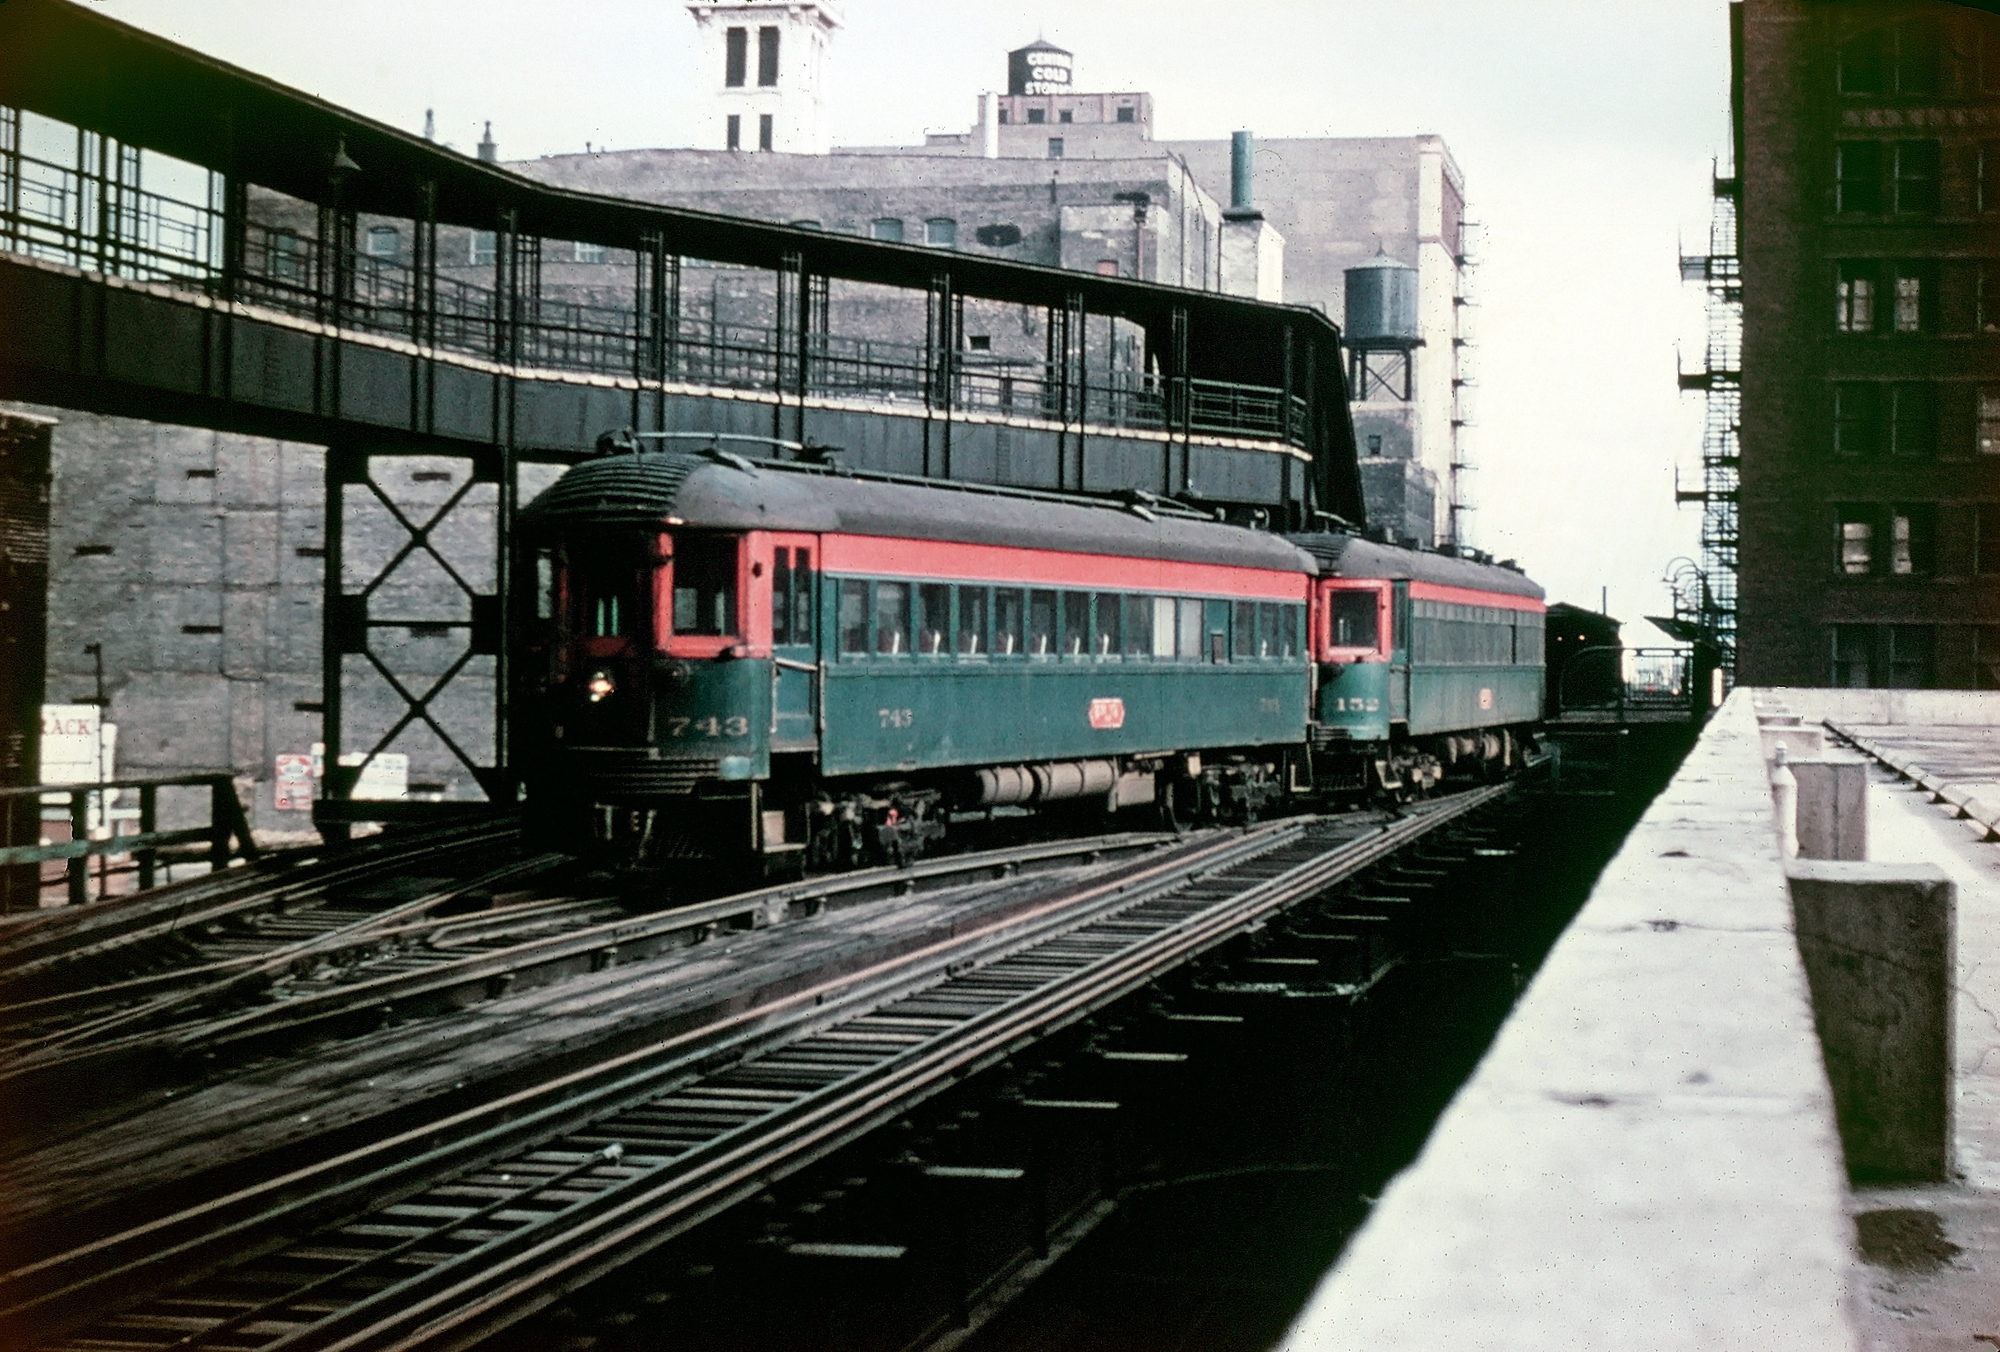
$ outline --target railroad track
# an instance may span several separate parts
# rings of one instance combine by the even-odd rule
[[[835,962],[857,965],[896,937],[866,917],[845,940],[839,915],[806,934],[800,957],[780,925],[881,900],[928,902],[929,925],[952,924],[963,911],[953,891],[1005,883],[1032,890],[1037,875],[1101,864],[1164,847],[1174,836],[1148,833],[1033,844],[793,883],[670,910],[522,936],[510,926],[532,924],[533,904],[450,918],[431,931],[426,960],[199,1023],[164,1029],[142,1043],[83,1051],[9,1084],[11,1151],[0,1166],[0,1195],[11,1199],[0,1225],[0,1253],[20,1261],[297,1167],[538,1080],[551,1057],[606,1056],[654,1041],[645,1019],[600,1017],[593,1011],[629,1005],[614,994],[620,981],[640,982],[646,1018],[692,1027],[782,990]],[[41,1121],[100,1082],[115,1086],[120,1096],[104,1116]],[[566,1024],[557,987],[575,979],[583,985],[580,1014]],[[489,1018],[428,1018],[495,1001],[519,996]],[[272,1053],[306,1045],[314,1053],[285,1070]],[[148,1093],[178,1079],[201,1081],[187,1095]],[[257,1073],[234,1088],[224,1070],[240,1060]],[[477,1064],[477,1075],[447,1071],[453,1061]],[[327,1124],[307,1135],[291,1124],[307,1120]]]
[[[0,1345],[25,1347],[464,1348],[872,1130],[938,1090],[1099,1009],[1288,906],[1317,894],[1508,791],[1500,785],[1418,810],[1385,825],[1311,818],[1189,840],[1069,884],[1027,907],[675,1037],[67,1253],[0,1276]]]
[[[423,865],[425,871],[444,860],[505,850],[518,834],[518,823],[510,816],[391,834],[335,852],[300,850],[271,855],[252,864],[85,906],[44,911],[0,925],[0,1005],[9,1021],[18,1006],[95,988],[108,991],[128,981],[141,999],[148,979],[164,990],[182,970],[195,982],[201,969],[312,939],[394,905],[393,900],[353,910],[340,904],[340,894]]]
[[[0,1016],[0,1036],[41,1016],[57,1023],[55,1030],[0,1046],[0,1097],[45,1096],[89,1080],[115,1082],[126,1088],[170,1081],[180,1068],[196,1064],[203,1075],[290,1043],[365,1029],[389,1019],[456,1009],[583,973],[634,962],[730,930],[762,928],[824,909],[957,884],[967,877],[1000,876],[1152,848],[1171,838],[1152,832],[1033,845],[796,882],[638,916],[610,897],[536,897],[470,914],[439,914],[465,894],[528,880],[567,861],[560,854],[528,857],[381,912],[251,955],[166,975],[179,989],[150,990],[163,979],[149,978],[24,1004]],[[80,1022],[67,1015],[110,1005],[113,1012]],[[132,1004],[136,988],[146,988],[153,997]]]

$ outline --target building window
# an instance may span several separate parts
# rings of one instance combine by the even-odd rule
[[[1880,441],[1882,386],[1871,383],[1845,383],[1833,385],[1833,452],[1840,456],[1865,456],[1874,454]]]
[[[1892,507],[1889,518],[1888,573],[1893,576],[1925,577],[1935,572],[1935,510],[1932,504],[1911,504]]]
[[[1934,269],[1920,264],[1903,263],[1893,267],[1893,330],[1898,333],[1917,333],[1930,331],[1935,325],[1931,322],[1935,310],[1936,274]]]
[[[1890,455],[1902,457],[1930,456],[1935,450],[1936,432],[1934,391],[1928,384],[1908,383],[1887,385],[1887,449]]]
[[[577,240],[574,246],[574,261],[580,264],[601,264],[606,261],[608,252],[606,246]]]
[[[1893,86],[1892,92],[1904,96],[1934,95],[1940,88],[1944,42],[1942,30],[1928,19],[1916,18],[1897,24],[1891,32],[1892,60],[1889,72]]]
[[[1831,630],[1831,685],[1837,688],[1869,688],[1873,631],[1866,625],[1834,625]]]
[[[1836,80],[1840,93],[1853,96],[1920,96],[1934,94],[1939,88],[1942,64],[1942,34],[1935,25],[1918,19],[1891,25],[1882,25],[1852,34],[1838,46]]]
[[[1878,639],[1878,647],[1882,648],[1882,687],[1895,689],[1929,689],[1934,683],[1935,628],[1922,625],[1892,625],[1883,627]]]
[[[1976,442],[1979,453],[1989,455],[2000,455],[2000,387],[1990,386],[1980,388],[1977,393],[1977,415]]]
[[[969,350],[983,352],[991,351],[992,345],[991,335],[977,334],[979,335],[969,335],[967,339]]]
[[[925,223],[925,243],[933,247],[952,248],[956,247],[956,220],[949,218],[928,218]]]
[[[1840,93],[1850,95],[1879,95],[1884,91],[1888,29],[1877,27],[1852,35],[1839,44],[1837,55],[1837,86]]]
[[[1039,108],[1028,108],[1027,113],[1027,123],[1032,124],[1043,124],[1046,120],[1046,110]]]
[[[1981,625],[1973,627],[1974,688],[1981,690],[2000,690],[2000,626]]]
[[[870,223],[870,236],[875,240],[900,243],[904,240],[904,222],[898,218],[878,218]]]
[[[1116,120],[1120,123],[1133,123],[1136,119],[1136,109],[1128,104],[1120,107],[1116,110]]]
[[[741,115],[731,114],[726,117],[726,150],[737,151],[741,149]]]
[[[1933,140],[1897,142],[1893,144],[1894,210],[1897,214],[1936,214],[1939,204],[1940,142]]]
[[[758,76],[757,81],[759,87],[775,87],[778,83],[780,29],[773,25],[759,28]]]
[[[1111,277],[1117,277],[1120,273],[1120,265],[1116,259],[1099,259],[1095,266],[1096,275]]]
[[[305,250],[302,238],[292,230],[280,228],[270,231],[266,238],[265,258],[267,275],[274,280],[297,283],[303,278]]]
[[[1877,265],[1872,261],[1839,263],[1836,290],[1836,328],[1838,332],[1855,333],[1873,332],[1875,323],[1875,296]]]
[[[1065,109],[1060,111],[1058,115],[1058,121],[1062,123],[1072,123],[1074,119],[1072,110]]]
[[[1854,141],[1836,143],[1835,211],[1848,214],[1872,214],[1880,211],[1882,144],[1878,142]]]
[[[1865,504],[1846,504],[1837,507],[1839,538],[1838,567],[1843,576],[1860,577],[1870,575],[1874,566],[1875,507]]]
[[[365,236],[364,248],[368,256],[381,259],[394,259],[400,255],[400,231],[392,226],[378,225],[368,229]]]
[[[1913,333],[1919,331],[1921,311],[1922,291],[1920,278],[1910,276],[1898,275],[1895,280],[1894,329],[1900,333]]]
[[[803,218],[788,222],[792,227],[804,229],[819,230],[823,228],[821,220],[812,218]]]
[[[1974,515],[1974,568],[1977,575],[2000,574],[2000,502],[1977,503]]]
[[[473,231],[470,240],[469,262],[474,265],[492,265],[497,260],[497,234],[493,231]]]
[[[1003,107],[998,110],[998,123],[1001,125],[1011,125],[1011,120],[1010,109]]]
[[[746,84],[747,61],[747,29],[742,27],[728,27],[725,33],[725,86],[731,88],[742,87]]]
[[[1047,158],[1054,160],[1064,158],[1064,139],[1059,137],[1048,138],[1047,149]]]
[[[772,151],[774,146],[774,114],[761,114],[759,118],[759,150],[766,152]]]
[[[1844,383],[1833,386],[1833,451],[1840,456],[1870,456],[1882,451],[1897,457],[1923,457],[1936,453],[1936,423],[1934,390],[1924,383]]]

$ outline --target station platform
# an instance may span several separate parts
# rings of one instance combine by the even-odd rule
[[[1447,1346],[1459,1349],[1705,1348],[1922,1350],[2000,1348],[2000,834],[1984,804],[2000,809],[2000,693],[1736,690],[1613,860],[1413,1164],[1391,1183],[1281,1344],[1288,1352]],[[1809,974],[1794,920],[1794,893],[1825,863],[1785,859],[1765,757],[1787,737],[1789,758],[1844,761],[1865,807],[1866,853],[1851,875],[1947,877],[1955,890],[1955,953],[1947,930],[1938,966],[1943,1166],[1928,1181],[1868,1182],[1851,1094],[1838,1111],[1828,1069],[1846,1012],[1814,1006],[1827,958]],[[1884,955],[1835,952],[1836,963]]]

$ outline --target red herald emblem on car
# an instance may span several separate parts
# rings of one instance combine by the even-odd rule
[[[1088,712],[1088,720],[1091,728],[1102,730],[1122,728],[1125,717],[1125,709],[1122,698],[1092,698]]]

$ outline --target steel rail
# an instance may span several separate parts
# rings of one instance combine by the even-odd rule
[[[1178,851],[1144,869],[1052,899],[1026,917],[1001,921],[817,991],[799,1027],[764,1026],[762,1037],[711,1046],[698,1060],[657,1067],[574,1099],[560,1119],[545,1109],[515,1139],[532,1147],[510,1170],[546,1169],[550,1153],[564,1157],[603,1148],[608,1131],[627,1153],[625,1164],[559,1209],[537,1214],[414,1275],[314,1320],[294,1320],[271,1348],[465,1347],[567,1291],[731,1206],[769,1181],[853,1140],[937,1089],[1117,999],[1280,909],[1314,894],[1510,790],[1505,784],[1419,811],[1369,836],[1327,848],[1296,822],[1276,824],[1216,845]],[[49,1287],[0,1316],[0,1332],[37,1310],[52,1316],[110,1282],[144,1281],[145,1256],[130,1257],[66,1287]],[[323,1215],[359,1215],[362,1195],[381,1219],[369,1233],[402,1233],[395,1203],[419,1190],[374,1175],[346,1185],[348,1209],[319,1200]],[[198,1271],[220,1267],[232,1245],[244,1253],[271,1253],[267,1216],[251,1215],[230,1242],[192,1235],[178,1256]],[[661,1153],[660,1119],[690,1112],[694,1137]],[[478,1168],[504,1156],[461,1140],[438,1147]],[[0,1290],[28,1291],[25,1271],[0,1279]],[[414,1206],[416,1215],[458,1215],[462,1206]],[[137,1328],[121,1323],[114,1336],[147,1345]],[[1253,862],[1278,850],[1275,878]],[[1229,879],[1244,864],[1252,877]]]
[[[136,1025],[153,1024],[189,1007],[201,1012],[221,1001],[239,998],[247,991],[301,969],[301,965],[383,939],[409,919],[436,910],[469,893],[550,870],[568,861],[568,856],[546,852],[488,870],[462,882],[428,891],[416,898],[289,943],[282,942],[265,951],[162,974],[11,1006],[3,1023],[10,1025],[56,1016],[80,1006],[126,1005],[100,1017],[0,1046],[0,1086],[47,1063],[47,1057],[82,1047],[81,1058],[87,1061],[104,1035]],[[191,989],[177,989],[132,1007],[128,1002],[159,989],[199,980],[205,976],[211,979]]]
[[[511,817],[499,822],[453,823],[430,830],[385,836],[380,843],[360,843],[336,854],[322,851],[290,856],[267,856],[265,861],[78,908],[66,908],[0,928],[0,990],[20,988],[57,974],[57,969],[87,963],[128,945],[225,920],[242,913],[286,904],[385,872],[440,851],[487,847],[518,832],[518,823]]]
[[[31,1054],[0,1063],[0,1088],[24,1080],[41,1085],[68,1075],[114,1075],[141,1060],[248,1052],[271,1042],[363,1014],[380,1019],[413,1004],[449,1004],[527,987],[522,979],[574,969],[593,971],[646,957],[729,928],[760,928],[781,921],[794,903],[804,901],[809,912],[837,898],[851,905],[872,896],[906,894],[922,886],[937,887],[970,876],[1154,848],[1172,837],[1157,833],[1134,834],[1047,843],[780,885],[640,917],[623,918],[466,957],[440,950],[434,963],[298,995],[206,1021],[68,1049],[58,1043],[42,1056]],[[383,914],[383,921],[398,919],[528,867],[523,863]],[[258,973],[237,974],[182,999],[231,997]],[[259,970],[283,970],[302,954],[277,955]],[[147,1006],[113,1018],[136,1023],[154,1008]],[[405,948],[399,955],[421,959],[422,950]],[[478,922],[482,916],[452,917],[453,921]],[[366,936],[359,928],[345,942]]]
[[[107,1303],[194,1276],[303,1232],[426,1187],[434,1179],[471,1168],[657,1093],[713,1064],[732,1062],[775,1040],[795,1036],[800,1028],[882,999],[885,982],[935,980],[968,950],[1093,896],[1114,895],[1268,848],[1269,833],[1289,829],[1282,823],[1246,837],[1211,833],[1181,841],[1155,858],[1115,867],[1110,877],[860,969],[844,970],[753,1007],[733,1010],[713,1022],[400,1132],[201,1204],[0,1274],[0,1346],[23,1346],[96,1316]]]
[[[1505,785],[1465,795],[1440,809],[1394,823],[1379,834],[1328,851],[1136,942],[1119,942],[1111,953],[1053,982],[1044,982],[938,1036],[696,1149],[578,1200],[562,1211],[485,1244],[264,1345],[264,1352],[354,1352],[366,1348],[393,1348],[400,1352],[456,1352],[753,1195],[775,1177],[792,1172],[900,1116],[918,1101],[1148,984],[1160,974],[1239,933],[1246,925],[1324,890],[1339,878],[1368,867],[1442,825],[1511,790]],[[1048,935],[1014,946],[1017,954],[1045,947]],[[1129,917],[1137,900],[1104,909]]]

